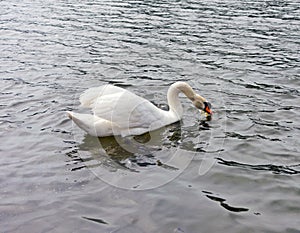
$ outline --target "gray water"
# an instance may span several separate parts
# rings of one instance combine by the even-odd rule
[[[0,114],[0,226],[1,232],[174,232],[180,233],[215,232],[300,232],[300,162],[299,158],[300,116],[300,68],[300,5],[298,0],[276,1],[150,1],[120,1],[116,0],[102,1],[5,1],[0,1],[0,81],[1,85]],[[66,118],[65,111],[89,112],[79,107],[79,95],[88,88],[109,83],[125,88],[151,101],[160,108],[167,108],[166,93],[169,85],[178,80],[185,81],[212,103],[214,114],[209,122],[182,96],[185,112],[182,122],[139,137],[97,139],[87,135]]]

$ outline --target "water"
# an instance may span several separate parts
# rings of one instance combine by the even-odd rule
[[[0,1],[0,81],[1,85],[0,114],[1,155],[0,160],[0,218],[1,232],[222,232],[300,232],[299,138],[300,134],[299,114],[300,6],[297,0],[278,1],[120,1]],[[186,110],[182,122],[141,137],[97,139],[86,135],[65,117],[65,110],[80,111],[78,97],[85,89],[110,83],[123,87],[151,101],[161,107],[166,108],[166,94],[168,86],[178,80],[186,81],[211,102],[215,113],[212,121],[206,122],[187,100],[181,98]]]

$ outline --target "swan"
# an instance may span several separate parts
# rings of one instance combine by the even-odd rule
[[[203,97],[195,93],[191,86],[185,82],[179,81],[172,84],[169,88],[167,94],[167,99],[169,107],[168,112],[157,107],[147,100],[129,91],[119,87],[108,84],[98,87],[89,88],[80,95],[81,106],[92,109],[93,114],[84,114],[67,111],[67,116],[74,121],[77,126],[85,131],[92,136],[102,137],[116,135],[126,136],[133,135],[139,135],[171,124],[181,120],[183,113],[183,108],[179,98],[179,92],[185,94],[192,102],[195,107],[205,112],[211,116],[211,104]]]

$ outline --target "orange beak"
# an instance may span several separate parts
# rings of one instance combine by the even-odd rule
[[[211,115],[212,115],[212,112],[210,108],[208,107],[210,106],[206,106],[205,108],[205,112]]]

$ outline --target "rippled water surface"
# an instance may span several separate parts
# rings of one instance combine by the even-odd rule
[[[174,232],[182,233],[215,232],[300,232],[300,161],[299,157],[300,117],[300,68],[300,5],[298,0],[228,1],[119,1],[115,0],[103,1],[5,1],[0,1],[0,96],[0,195],[0,218],[1,232]],[[167,108],[166,93],[169,85],[178,80],[185,81],[212,103],[214,113],[212,121],[207,121],[194,109],[189,101],[182,97],[185,113],[181,122],[142,136],[125,138],[113,137],[99,139],[87,135],[73,124],[65,115],[66,110],[85,112],[79,106],[78,96],[86,89],[109,83],[125,88],[149,100],[161,108]]]

